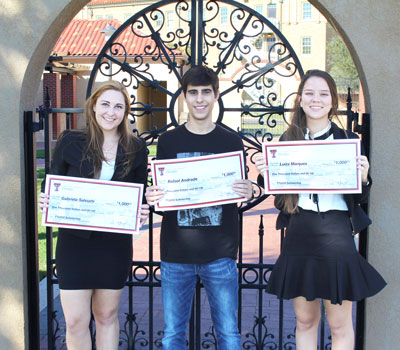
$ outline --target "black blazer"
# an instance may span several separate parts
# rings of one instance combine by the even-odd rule
[[[343,196],[348,208],[348,210],[354,233],[362,232],[361,231],[371,224],[371,220],[362,209],[359,204],[367,202],[372,184],[372,180],[368,174],[368,185],[362,185],[362,193],[356,194],[344,194]],[[339,128],[336,124],[332,123],[331,127],[334,139],[356,139],[360,137],[351,131],[346,133],[343,129]],[[283,212],[277,205],[277,201],[280,195],[276,195],[275,200],[275,205],[277,209],[281,210],[278,216],[276,224],[276,229],[281,229],[287,227],[290,219],[290,214]],[[262,186],[264,186],[263,176],[258,176],[258,183]],[[284,140],[284,133],[280,139],[280,140]],[[363,147],[361,153],[364,154]]]
[[[74,131],[66,130],[60,137],[55,147],[51,166],[49,174],[88,178],[93,178],[94,174],[94,165],[92,161],[83,156],[87,143],[86,135],[80,131]],[[111,181],[115,181],[141,183],[146,186],[147,182],[147,154],[145,141],[141,138],[142,148],[135,154],[135,159],[132,167],[128,174],[123,175],[124,168],[123,167],[124,156],[123,149],[119,145],[117,150],[115,171],[112,177]],[[60,228],[59,231],[75,235],[84,238],[88,238],[94,235],[104,235],[116,238],[126,236],[126,234],[121,234],[115,233],[111,234],[85,230],[79,230],[64,228]],[[44,192],[45,180],[42,183],[42,192]]]

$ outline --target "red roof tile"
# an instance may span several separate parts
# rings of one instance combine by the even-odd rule
[[[107,22],[116,28],[119,28],[121,24],[117,19],[103,19],[99,20],[72,20],[60,36],[53,49],[53,52],[64,55],[80,57],[90,57],[97,56],[106,43],[105,36],[101,31],[107,26]],[[140,55],[144,55],[144,48],[149,45],[154,49],[155,43],[151,38],[143,38],[136,36],[129,26],[120,34],[116,41],[123,44],[129,56]],[[121,48],[116,56],[124,55]]]

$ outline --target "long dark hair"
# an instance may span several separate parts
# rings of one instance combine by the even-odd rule
[[[306,81],[312,77],[318,77],[325,80],[329,88],[332,101],[332,107],[328,114],[329,121],[336,117],[339,122],[341,124],[337,118],[338,102],[338,96],[336,84],[334,80],[327,72],[315,69],[307,71],[305,75],[303,76],[299,85],[294,105],[294,110],[292,114],[288,129],[284,133],[283,138],[285,141],[304,140],[307,127],[306,116],[303,109],[300,105],[301,101],[301,97]],[[276,206],[285,212],[292,214],[298,212],[298,194],[284,194],[286,195],[281,195],[276,198]]]
[[[119,146],[121,146],[124,152],[123,171],[124,176],[129,172],[133,164],[135,158],[135,154],[139,151],[142,145],[139,139],[135,137],[129,127],[129,121],[128,117],[130,109],[130,98],[127,90],[121,83],[114,81],[107,81],[98,87],[87,100],[85,104],[84,111],[87,122],[87,141],[86,156],[94,162],[94,177],[98,177],[100,173],[103,161],[106,161],[102,148],[104,140],[103,132],[97,123],[93,107],[94,107],[99,97],[106,91],[113,90],[121,92],[124,98],[125,106],[124,116],[123,120],[119,125],[117,130],[119,135]]]

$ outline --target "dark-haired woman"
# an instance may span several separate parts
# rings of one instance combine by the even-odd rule
[[[92,348],[89,326],[92,311],[95,319],[96,327],[96,345],[98,350],[117,349],[119,340],[118,308],[121,294],[131,267],[132,257],[132,235],[60,228],[56,251],[56,265],[60,291],[60,297],[66,322],[66,342],[69,350],[88,350]],[[147,184],[147,156],[145,143],[140,139],[135,137],[130,130],[128,117],[130,106],[129,94],[124,86],[117,82],[110,81],[103,84],[90,96],[85,105],[85,113],[88,125],[85,131],[65,131],[61,136],[55,148],[50,174],[138,183]],[[48,195],[41,193],[39,199],[39,205],[42,211],[48,206]],[[144,203],[139,218],[142,224],[149,214],[148,205]]]
[[[369,164],[367,157],[363,155],[357,158],[357,165],[361,172],[362,182],[362,194],[298,194],[276,195],[275,205],[280,211],[277,221],[277,230],[286,227],[286,234],[281,253],[271,274],[266,291],[283,299],[292,299],[296,316],[296,350],[317,350],[317,336],[320,317],[320,298],[324,305],[332,336],[332,350],[350,350],[354,348],[354,333],[352,321],[352,301],[357,301],[378,293],[386,284],[377,271],[363,259],[356,249],[353,238],[353,233],[358,233],[372,223],[359,204],[367,200],[372,179],[368,176]],[[338,98],[335,82],[327,72],[312,69],[305,74],[299,86],[291,122],[287,131],[280,137],[283,141],[358,138],[354,133],[344,131],[332,122],[332,118],[337,116]],[[267,168],[262,157],[257,157],[256,166],[260,174],[264,174]]]

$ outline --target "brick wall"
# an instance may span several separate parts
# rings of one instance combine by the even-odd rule
[[[70,108],[76,108],[76,77],[73,75],[61,75],[61,107]],[[77,127],[77,122],[76,118],[78,117],[74,113],[71,117],[71,128],[74,129]]]
[[[48,92],[50,99],[51,103],[50,107],[55,108],[60,108],[60,92],[61,94],[60,78],[59,74],[55,73],[43,73],[43,104],[45,104],[45,100]],[[59,117],[57,114],[53,114],[52,123],[52,139],[55,141],[60,133],[61,129]]]

